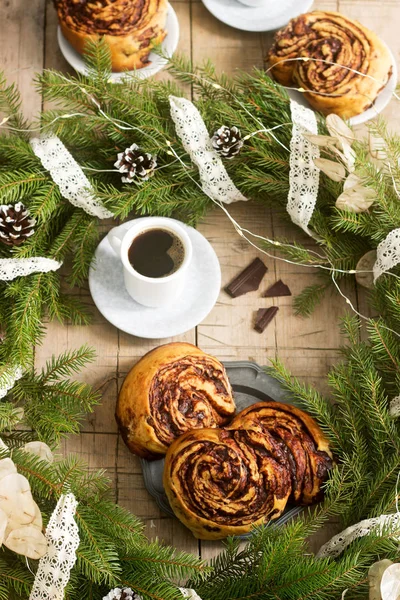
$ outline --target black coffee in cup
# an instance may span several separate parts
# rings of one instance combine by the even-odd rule
[[[128,255],[129,261],[135,271],[144,276],[152,278],[158,278],[165,277],[172,274],[178,270],[183,262],[185,254],[184,245],[178,236],[171,231],[159,228],[156,228],[145,231],[134,238],[128,251]]]

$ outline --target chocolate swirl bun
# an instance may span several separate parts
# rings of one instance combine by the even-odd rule
[[[271,436],[266,435],[261,427],[255,429],[231,431],[220,429],[205,429],[189,432],[174,441],[167,452],[164,471],[164,486],[169,502],[177,517],[191,530],[195,537],[202,539],[219,539],[232,535],[239,535],[249,532],[252,527],[278,517],[284,509],[291,491],[291,482],[283,447]]]
[[[148,64],[148,56],[153,46],[161,42],[166,36],[165,26],[168,4],[167,0],[54,0],[62,32],[64,36],[79,53],[83,53],[86,42],[103,36],[110,47],[113,71],[121,71],[139,69]]]
[[[192,429],[218,427],[225,424],[234,415],[235,407],[231,387],[224,367],[217,359],[205,353],[195,346],[185,343],[171,343],[159,347],[146,354],[131,370],[124,381],[119,396],[116,411],[116,417],[123,438],[131,452],[148,459],[161,458],[175,438]]]
[[[309,91],[304,94],[312,106],[325,114],[335,113],[346,119],[361,113],[372,105],[380,91],[388,81],[392,67],[391,59],[388,49],[374,33],[359,23],[335,12],[314,11],[292,19],[287,26],[276,34],[274,43],[267,57],[268,62],[273,66],[272,73],[276,80],[283,85],[299,87]],[[357,71],[367,76],[359,75],[353,71]],[[306,60],[292,60],[300,57]]]
[[[301,410],[293,406],[276,402],[263,402],[250,406],[239,413],[232,421],[228,428],[230,430],[251,430],[260,428],[268,438],[272,438],[280,448],[285,457],[286,468],[290,474],[292,490],[291,499],[297,504],[307,505],[319,501],[322,496],[321,487],[327,478],[328,472],[332,467],[332,456],[328,442],[319,426],[313,418]]]

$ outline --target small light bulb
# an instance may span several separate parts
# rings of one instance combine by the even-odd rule
[[[167,153],[167,155],[173,156],[173,152],[169,151],[165,152]]]
[[[302,93],[306,91],[304,88],[301,87],[296,90],[301,93]]]
[[[215,83],[212,84],[215,89],[221,89],[221,86],[219,84]]]
[[[350,274],[354,274],[358,271],[354,270],[349,270],[348,273]]]
[[[165,142],[168,147],[172,146],[171,145],[171,142],[169,140],[165,140],[167,141]]]

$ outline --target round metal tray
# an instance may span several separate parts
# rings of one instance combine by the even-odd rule
[[[255,363],[247,361],[224,362],[224,364],[233,389],[236,406],[238,412],[251,405],[261,401],[276,401],[290,404],[290,397],[277,381],[267,374],[264,369]],[[141,458],[141,464],[146,488],[162,511],[171,516],[175,516],[168,502],[163,486],[163,479],[164,459],[149,461]],[[304,508],[288,504],[281,516],[269,524],[279,527],[301,512]],[[252,534],[247,534],[239,537],[246,538]]]

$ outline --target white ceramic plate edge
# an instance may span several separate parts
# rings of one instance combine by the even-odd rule
[[[135,71],[113,72],[110,77],[111,81],[118,83],[130,77],[142,79],[152,76],[165,67],[167,61],[153,52],[148,56],[151,64]],[[162,48],[168,56],[172,56],[176,50],[179,40],[180,31],[179,28],[179,22],[176,13],[171,4],[168,4],[168,8],[166,24],[167,35],[161,45]],[[59,47],[66,61],[78,72],[84,75],[88,73],[86,66],[82,57],[63,36],[60,26],[58,26],[57,33],[57,38]]]
[[[241,12],[242,18],[238,16],[232,16],[229,12],[229,7],[225,5],[219,5],[219,0],[202,0],[204,5],[214,17],[229,26],[243,31],[258,32],[273,31],[279,29],[287,24],[289,20],[309,10],[313,4],[313,0],[297,0],[295,9],[289,13],[283,12],[282,17],[273,21],[273,25],[268,25],[268,15],[263,21],[257,13],[262,11],[263,7],[250,7],[239,2],[239,0],[231,0],[232,7]],[[251,10],[255,16],[253,22],[245,18],[246,14],[251,16]]]

